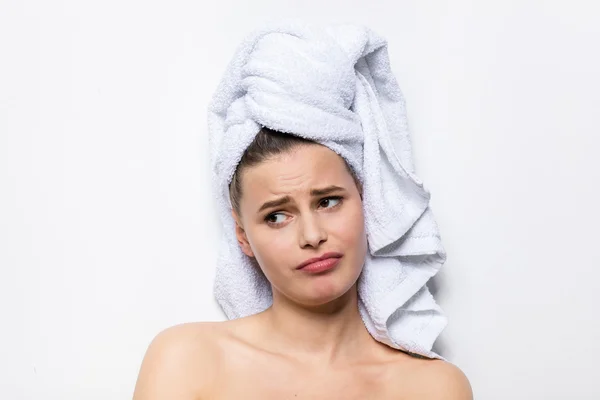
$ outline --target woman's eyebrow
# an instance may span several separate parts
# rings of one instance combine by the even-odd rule
[[[266,209],[281,206],[293,202],[290,196],[287,195],[277,199],[265,202],[259,209],[258,213]],[[342,187],[332,185],[324,188],[314,189],[310,191],[311,196],[322,196],[338,191],[342,191],[346,190]]]
[[[280,198],[275,200],[265,202],[259,209],[258,212],[259,213],[265,209],[277,207],[288,203],[291,202],[291,197],[286,195],[286,196]]]
[[[321,196],[329,194],[336,191],[342,191],[346,190],[342,187],[341,187],[334,185],[330,185],[330,186],[320,189],[312,189],[310,193],[312,197],[313,196]]]

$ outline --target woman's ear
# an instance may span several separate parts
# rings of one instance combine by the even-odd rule
[[[235,232],[237,240],[243,253],[252,258],[255,256],[252,250],[245,231],[241,222],[241,220],[236,212],[232,208],[232,216],[235,222]]]

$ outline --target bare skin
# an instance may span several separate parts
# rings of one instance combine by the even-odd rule
[[[233,214],[237,223],[236,232],[242,251],[257,260],[273,287],[273,305],[263,312],[247,317],[224,322],[206,322],[182,324],[163,331],[151,343],[142,364],[133,400],[190,399],[406,399],[472,400],[472,393],[468,380],[458,368],[444,361],[416,358],[376,341],[367,331],[359,313],[356,285],[367,249],[360,194],[341,157],[323,146],[310,145],[252,167],[243,176],[244,192],[240,215]],[[331,251],[343,253],[340,263],[332,270],[315,275],[295,269],[301,261]],[[287,204],[260,211],[260,205],[285,195],[291,199]],[[327,197],[310,195],[311,189],[332,186],[341,188]]]

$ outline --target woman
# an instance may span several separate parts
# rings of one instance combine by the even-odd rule
[[[250,316],[223,322],[188,323],[170,328],[158,334],[149,347],[141,367],[133,400],[182,399],[425,399],[472,400],[469,382],[460,370],[448,362],[415,357],[376,341],[367,331],[358,310],[357,281],[361,273],[367,250],[361,186],[345,160],[329,148],[306,139],[263,128],[244,153],[229,188],[237,240],[244,254],[254,259],[272,286],[273,302],[265,311]],[[315,257],[323,260],[311,263]]]

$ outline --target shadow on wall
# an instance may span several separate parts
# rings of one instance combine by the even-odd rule
[[[440,291],[444,286],[443,277],[439,273],[434,276],[427,282],[427,286],[435,299],[438,299],[438,295]],[[440,355],[445,358],[447,358],[449,351],[449,346],[446,340],[445,341],[442,334],[433,344],[432,351]]]

